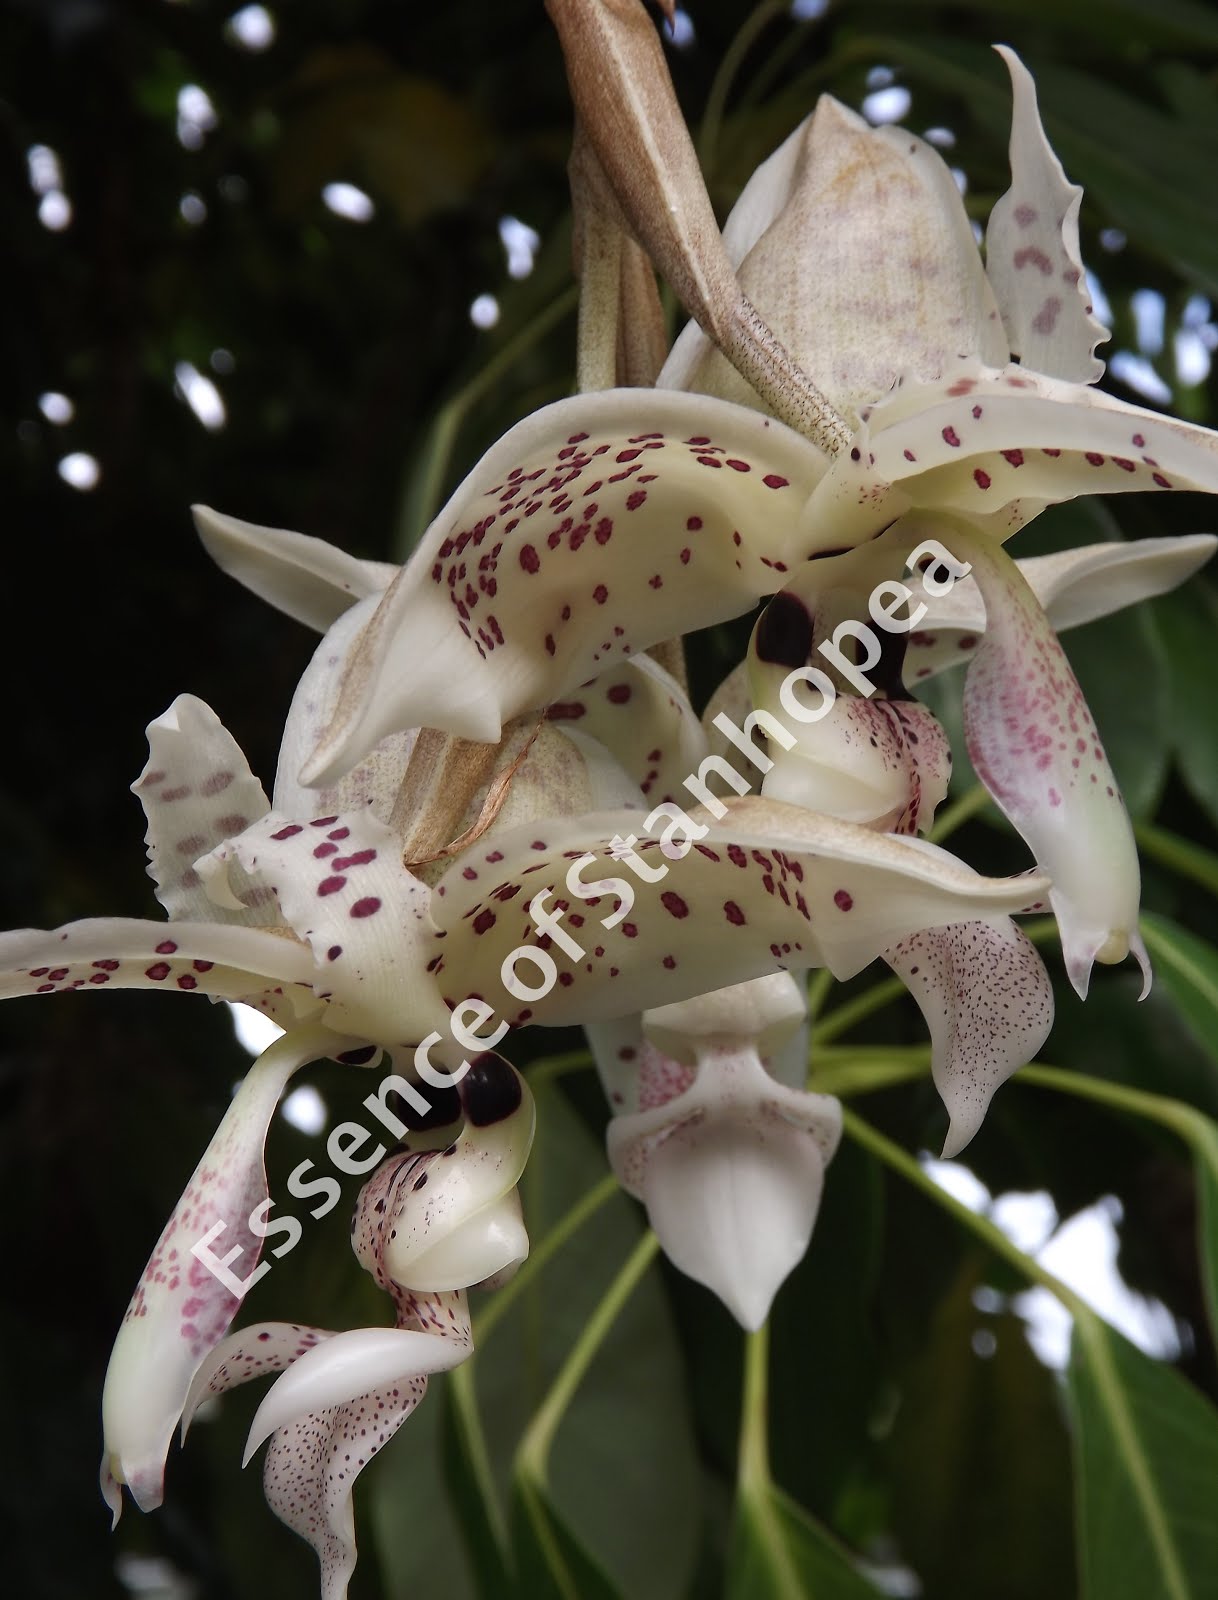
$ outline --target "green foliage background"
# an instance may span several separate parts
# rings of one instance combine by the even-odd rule
[[[1205,576],[1181,594],[1070,635],[1067,643],[1142,831],[1148,933],[1159,981],[1140,1007],[1132,970],[1100,971],[1085,1010],[1062,982],[1047,1056],[1075,1085],[1027,1073],[1004,1089],[966,1160],[992,1191],[1047,1189],[1062,1218],[1108,1194],[1123,1204],[1120,1268],[1131,1285],[1164,1301],[1187,1330],[1177,1374],[1140,1356],[1082,1313],[1068,1390],[1033,1357],[1006,1297],[1026,1284],[1010,1248],[916,1186],[899,1157],[939,1143],[944,1119],[916,1049],[925,1039],[911,1004],[889,1005],[832,1042],[875,1049],[822,1062],[825,1087],[876,1088],[851,1106],[866,1119],[833,1164],[811,1253],[777,1299],[769,1351],[768,1485],[761,1345],[753,1346],[741,1453],[744,1340],[717,1301],[649,1256],[638,1208],[606,1184],[600,1097],[585,1071],[534,1067],[542,1123],[524,1194],[535,1247],[557,1226],[564,1239],[498,1314],[473,1368],[436,1390],[360,1485],[358,1597],[453,1594],[842,1597],[876,1593],[826,1539],[910,1566],[928,1600],[1182,1600],[1218,1594],[1218,1386],[1213,1334],[1218,1265],[1218,727],[1213,696],[1218,593]],[[143,727],[183,690],[208,700],[269,782],[282,718],[314,641],[213,570],[193,537],[190,502],[322,536],[364,556],[401,557],[444,492],[509,423],[570,389],[573,347],[565,170],[571,120],[558,49],[539,0],[300,0],[277,7],[274,46],[245,52],[224,31],[229,8],[196,0],[8,0],[0,9],[0,228],[3,234],[4,742],[0,924],[49,926],[80,915],[156,915],[131,783],[144,763]],[[0,1210],[4,1271],[0,1413],[8,1437],[0,1579],[22,1597],[118,1596],[117,1554],[162,1555],[209,1600],[310,1594],[314,1559],[265,1509],[256,1472],[236,1469],[255,1395],[241,1392],[171,1460],[166,1508],[109,1534],[95,1484],[100,1389],[109,1345],[144,1259],[246,1063],[221,1008],[121,995],[9,1003],[0,1015]],[[977,218],[1005,186],[1009,95],[991,40],[1014,44],[1037,76],[1047,129],[1071,177],[1084,184],[1083,249],[1114,306],[1115,344],[1133,348],[1132,292],[1153,288],[1167,300],[1166,378],[1177,414],[1216,423],[1216,382],[1176,384],[1170,342],[1190,295],[1218,295],[1218,10],[1197,0],[977,0],[967,5],[849,2],[798,25],[783,6],[688,0],[698,42],[669,58],[722,211],[752,169],[827,89],[856,107],[881,63],[913,92],[910,127],[950,126]],[[259,1287],[252,1314],[342,1326],[385,1316],[349,1253],[341,1208]],[[1198,495],[1062,507],[1019,536],[1018,555],[1090,539],[1211,529],[1215,509]],[[639,1279],[566,1409],[543,1407],[554,1378],[627,1260]],[[175,362],[207,369],[213,350],[231,351],[224,430],[207,433],[173,391]],[[40,226],[25,153],[41,143],[59,153],[74,219],[62,233]],[[978,813],[952,841],[978,868],[1017,871],[1027,858],[992,813]],[[505,212],[525,218],[544,239],[534,274],[511,283],[496,230]],[[695,641],[693,683],[704,697],[739,652],[748,621]],[[206,87],[219,121],[196,150],[175,137],[175,97],[186,82]],[[358,183],[378,207],[366,226],[332,216],[319,194],[333,180]],[[316,1142],[280,1123],[269,1150],[272,1187]],[[88,450],[102,466],[96,490],[75,492],[55,472],[66,450]],[[335,1116],[366,1088],[335,1067],[312,1070]],[[576,1034],[514,1040],[521,1061],[580,1047]],[[74,399],[67,428],[41,421],[36,398],[51,389]],[[499,327],[479,333],[467,309],[485,291],[500,297]],[[178,210],[189,191],[208,209],[194,226]],[[1114,227],[1128,237],[1118,254],[1098,243]]]

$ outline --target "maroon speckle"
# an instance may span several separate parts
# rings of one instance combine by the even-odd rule
[[[342,945],[336,945],[329,948],[327,952],[327,960],[333,962],[342,954]]]
[[[340,875],[326,878],[319,884],[317,892],[320,897],[327,896],[342,889],[346,883],[346,878]]]
[[[745,924],[745,916],[739,905],[733,901],[724,902],[724,910],[727,920],[734,925],[741,926]]]
[[[169,963],[165,962],[159,962],[148,968],[145,974],[150,980],[157,981],[163,981],[169,974],[171,969]]]
[[[637,509],[645,503],[647,496],[647,491],[640,489],[629,495],[626,501],[626,509],[632,511]]]
[[[369,896],[358,900],[350,907],[350,915],[354,918],[364,918],[375,914],[380,908],[382,903],[379,897]]]
[[[296,824],[290,824],[271,835],[272,840],[282,841],[301,833],[303,829],[302,825]]]
[[[631,699],[632,693],[631,685],[624,683],[611,685],[607,692],[607,697],[610,702],[616,704],[625,704]]]
[[[1000,452],[1009,465],[1016,468],[1021,467],[1024,463],[1024,452],[1020,449],[1011,449]]]
[[[661,903],[668,912],[676,918],[683,919],[689,915],[689,908],[685,900],[672,890],[661,893]]]
[[[697,516],[690,516],[686,522],[686,527],[687,531],[699,531],[704,526],[701,518]]]
[[[834,893],[834,903],[837,908],[845,912],[850,910],[853,905],[853,900],[851,895],[844,889],[840,889]]]
[[[765,486],[772,489],[777,489],[788,486],[789,480],[777,474],[767,474],[762,480]]]
[[[608,599],[609,592],[607,586],[599,583],[593,592],[593,597],[596,602],[603,605]]]
[[[176,981],[179,988],[185,991],[193,990],[197,988],[197,980],[192,974],[183,974],[178,977]]]
[[[540,568],[540,559],[536,550],[530,543],[521,547],[519,554],[519,561],[523,570],[534,575]]]
[[[954,427],[949,426],[942,429],[942,437],[949,446],[957,449],[960,445],[960,440]]]
[[[975,468],[973,474],[974,479],[978,487],[982,490],[988,490],[991,485],[991,479],[989,474],[980,468]]]

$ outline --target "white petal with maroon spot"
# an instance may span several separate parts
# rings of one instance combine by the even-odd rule
[[[383,1044],[416,1043],[434,1029],[443,1030],[446,1019],[424,970],[433,931],[428,909],[430,891],[402,866],[396,837],[371,814],[329,814],[298,823],[273,813],[240,837],[221,846],[210,858],[222,867],[234,860],[252,880],[275,891],[284,920],[311,948],[315,960],[314,986],[319,997],[328,1001],[333,1026]]]
[[[991,515],[1005,512],[1026,498],[1038,506],[1085,494],[1168,489],[1218,490],[1218,434],[1113,399],[1085,386],[1046,377],[1016,365],[999,372],[966,366],[934,383],[908,385],[872,409],[869,419],[873,474],[880,483],[894,484],[917,508]],[[827,477],[821,493],[831,488]]]
[[[666,1254],[678,1268],[716,1293],[744,1328],[756,1329],[765,1321],[778,1287],[806,1253],[819,1204],[825,1167],[841,1136],[840,1106],[835,1099],[781,1086],[766,1071],[753,1045],[722,1039],[699,1045],[694,1081],[683,1093],[651,1109],[611,1120],[607,1135],[611,1163],[625,1189],[642,1200]]]
[[[782,970],[826,965],[840,978],[851,977],[886,947],[922,927],[1026,909],[1047,897],[1046,878],[986,879],[926,841],[889,836],[762,798],[731,801],[723,822],[690,812],[709,832],[682,859],[668,860],[661,851],[662,829],[640,834],[637,812],[604,813],[515,830],[483,858],[488,868],[474,884],[451,870],[436,889],[436,915],[441,927],[434,966],[443,993],[456,1004],[470,993],[500,997],[504,1020],[558,1025],[611,1018]],[[552,948],[558,981],[535,1001],[508,999],[500,969],[518,945],[544,947],[526,907],[541,890],[551,891],[550,907],[565,906],[564,928],[583,950],[579,959]],[[644,883],[622,858],[620,838],[638,832],[637,854],[650,870],[669,869],[656,883]],[[579,877],[588,898],[582,901],[566,885],[567,870],[585,853],[594,857]],[[636,902],[610,927],[622,897],[604,884],[612,877],[630,883]],[[517,977],[532,988],[543,982],[535,964],[520,962]]]
[[[1054,1010],[1052,987],[1041,958],[1029,940],[1010,919],[959,924],[914,934],[885,953],[885,958],[909,988],[929,1026],[932,1040],[934,1081],[950,1117],[949,1128],[942,1153],[945,1158],[957,1156],[977,1133],[996,1088],[1021,1066],[1032,1060],[1050,1032]]]
[[[422,1293],[462,1289],[482,1282],[527,1259],[529,1246],[516,1189],[531,1148],[536,1123],[533,1096],[518,1072],[502,1063],[502,1071],[510,1074],[520,1099],[511,1113],[481,1127],[468,1116],[456,1141],[443,1151],[414,1153],[391,1158],[373,1176],[360,1194],[353,1245],[362,1264],[388,1289],[395,1285]]]
[[[0,999],[23,994],[79,991],[94,992],[105,987],[179,990],[230,1000],[260,995],[282,996],[301,1016],[318,1010],[309,988],[314,964],[306,946],[287,935],[262,929],[212,923],[181,922],[166,924],[137,919],[98,918],[79,921],[54,930],[18,930],[0,934]]]
[[[397,1381],[449,1370],[466,1359],[470,1352],[467,1327],[463,1337],[455,1327],[448,1338],[437,1330],[425,1332],[415,1328],[367,1328],[342,1331],[308,1350],[279,1377],[264,1398],[252,1422],[245,1450],[246,1463],[271,1434],[311,1414],[331,1410]],[[445,1299],[464,1301],[463,1292]]]
[[[604,673],[549,708],[549,719],[593,738],[604,746],[651,804],[676,797],[686,776],[695,769],[706,752],[705,738],[685,692],[673,677],[648,655],[640,655]]]
[[[824,458],[808,441],[771,418],[704,397],[640,390],[614,390],[581,396],[543,409],[508,432],[460,486],[378,608],[354,653],[333,722],[301,777],[312,784],[331,781],[388,733],[419,724],[490,742],[510,717],[564,697],[596,674],[657,642],[745,611],[802,552],[797,529],[801,508],[824,469]]]
[[[946,797],[951,771],[951,753],[946,734],[932,712],[914,702],[839,695],[828,712],[817,723],[801,724],[782,719],[777,690],[787,671],[751,657],[750,670],[758,705],[779,717],[796,740],[790,751],[771,741],[770,755],[774,765],[761,784],[763,796],[870,826],[880,831],[910,834],[929,831],[937,807]]]
[[[384,591],[398,569],[390,564],[361,560],[322,540],[286,530],[258,526],[197,505],[192,509],[201,542],[220,568],[277,609],[319,631],[325,631],[353,602]]]
[[[163,715],[148,725],[149,762],[132,788],[141,801],[148,821],[149,872],[156,885],[157,897],[173,920],[220,920],[261,927],[276,921],[273,903],[247,906],[218,918],[193,863],[225,839],[240,833],[269,810],[267,799],[238,745],[209,706],[192,695],[180,695]]]
[[[1010,143],[1011,187],[993,206],[986,230],[986,270],[1002,314],[1011,350],[1025,368],[1069,380],[1093,384],[1102,376],[1105,364],[1094,355],[1096,345],[1110,338],[1110,331],[1094,317],[1080,252],[1078,219],[1083,190],[1069,182],[1041,127],[1034,80],[1011,49],[996,46],[1011,74],[1013,109]]]
[[[1137,928],[1140,876],[1132,828],[1091,714],[1058,639],[1025,580],[1003,548],[957,523],[942,536],[957,557],[969,561],[987,612],[987,625],[968,670],[964,692],[965,737],[974,767],[995,801],[1033,849],[1037,862],[1052,878],[1050,900],[1059,925],[1068,975],[1079,994],[1085,996],[1093,961],[1117,963],[1133,950],[1149,987],[1150,970]]]
[[[1200,534],[1175,538],[1151,538],[1127,542],[1116,540],[1017,561],[1016,565],[1058,634],[1167,591],[1186,581],[1212,555],[1218,543],[1213,535]],[[970,658],[985,627],[985,608],[973,577],[961,578],[946,595],[931,596],[917,574],[906,580],[928,612],[909,639],[906,661],[906,679],[911,685]]]
[[[127,1483],[141,1510],[160,1504],[166,1452],[198,1366],[226,1332],[242,1300],[193,1251],[202,1242],[221,1261],[235,1248],[237,1252],[226,1265],[238,1280],[247,1281],[256,1268],[263,1240],[249,1227],[249,1217],[267,1198],[263,1151],[267,1130],[286,1083],[300,1067],[342,1046],[327,1030],[309,1028],[284,1036],[263,1053],[243,1081],[159,1239],[128,1308],[109,1362],[103,1399],[104,1449],[102,1482]]]
[[[248,1381],[281,1371],[315,1345],[334,1336],[332,1331],[297,1324],[266,1322],[246,1326],[229,1335],[212,1350],[195,1374],[183,1408],[180,1437],[184,1440],[195,1415],[201,1405]]]
[[[331,720],[350,654],[378,603],[378,594],[352,605],[327,630],[297,686],[283,731],[273,794],[273,809],[281,815],[298,817],[369,808],[382,822],[389,822],[418,732],[412,729],[388,735],[336,783],[320,788],[306,787],[299,782],[300,768]]]

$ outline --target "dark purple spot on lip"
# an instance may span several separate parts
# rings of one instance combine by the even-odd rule
[[[347,880],[342,876],[333,876],[325,879],[319,884],[317,892],[319,896],[327,896],[342,889],[345,885]]]
[[[765,486],[772,489],[777,489],[788,486],[789,480],[777,474],[767,474],[762,480]]]
[[[303,826],[296,824],[290,824],[271,835],[272,840],[281,841],[303,832]]]
[[[354,918],[364,918],[375,914],[380,908],[382,903],[379,897],[369,896],[356,901],[350,908],[350,915]]]
[[[166,962],[161,962],[155,964],[147,969],[145,975],[150,979],[154,981],[163,981],[170,973],[170,965]]]
[[[523,570],[534,575],[540,568],[540,559],[536,550],[532,545],[526,544],[521,549],[519,553],[519,561]]]
[[[727,920],[734,925],[741,926],[745,924],[745,915],[737,903],[733,901],[724,902],[724,910]]]
[[[342,946],[336,945],[329,948],[327,952],[327,960],[332,962],[338,958],[342,953]]]
[[[851,895],[844,889],[838,889],[833,896],[835,906],[839,909],[845,912],[850,910],[853,905],[853,900]]]
[[[689,916],[689,907],[685,900],[673,891],[666,891],[661,894],[661,903],[669,913],[679,920]]]
[[[960,445],[960,440],[954,427],[949,426],[942,429],[942,437],[949,446],[957,449]]]

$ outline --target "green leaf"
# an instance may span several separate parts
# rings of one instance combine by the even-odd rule
[[[1146,913],[1141,920],[1142,932],[1156,971],[1197,1039],[1207,1050],[1212,1060],[1218,1065],[1218,953],[1204,941],[1162,916]]]
[[[1153,602],[1167,654],[1170,688],[1170,728],[1176,759],[1182,778],[1196,801],[1218,827],[1218,719],[1214,716],[1212,700],[1206,690],[1211,680],[1214,638],[1218,636],[1218,599],[1211,584],[1201,578],[1180,591]]]
[[[516,1481],[512,1506],[512,1533],[520,1569],[520,1594],[528,1600],[622,1600],[622,1595],[595,1557],[590,1553],[556,1507],[545,1486],[529,1473],[521,1473]]]
[[[1082,1600],[1215,1600],[1218,1588],[1218,1414],[1174,1369],[1146,1357],[1092,1314],[1077,1315],[1067,1390],[1075,1432]]]
[[[482,1432],[477,1420],[472,1368],[467,1365],[451,1374],[444,1388],[441,1442],[444,1477],[454,1511],[462,1531],[465,1549],[479,1593],[486,1600],[500,1600],[510,1575],[503,1521],[490,1473]]]
[[[930,1594],[984,1595],[986,1600],[1027,1600],[1027,1596],[1067,1594],[1073,1570],[1068,1443],[1053,1375],[1033,1355],[1020,1320],[1013,1312],[982,1312],[974,1302],[974,1292],[986,1279],[984,1259],[972,1248],[928,1321],[918,1345],[893,1376],[901,1400],[886,1448],[892,1492],[892,1531],[902,1552]]]
[[[727,1600],[809,1600],[876,1600],[879,1592],[861,1575],[835,1540],[780,1490],[771,1486],[739,1496],[729,1561]]]
[[[1152,824],[1142,823],[1135,828],[1138,843],[1145,856],[1191,879],[1214,895],[1218,897],[1218,856],[1185,838]]]

